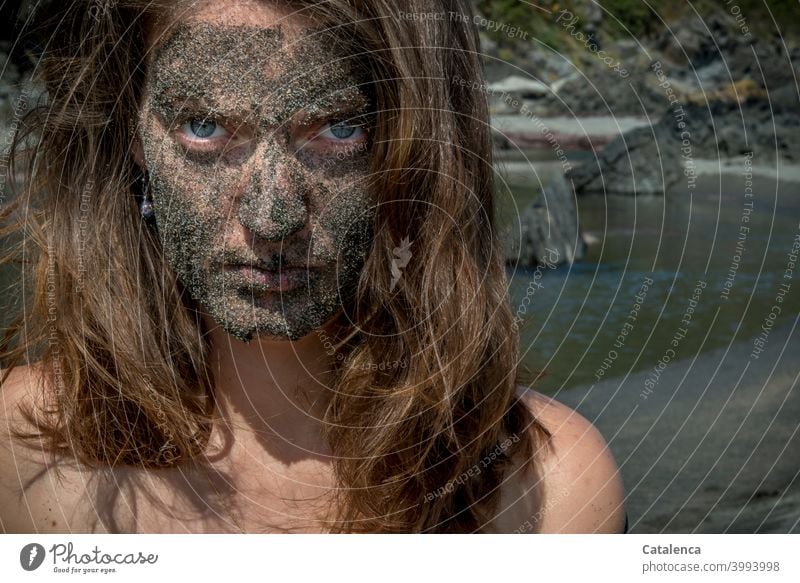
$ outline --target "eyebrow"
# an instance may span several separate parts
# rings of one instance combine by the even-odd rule
[[[283,125],[293,118],[299,117],[300,125],[305,125],[319,121],[323,117],[339,115],[355,118],[362,117],[366,119],[374,113],[373,101],[368,93],[357,87],[348,87],[336,91],[291,112],[284,110],[265,116],[259,112],[261,105],[248,108],[227,106],[220,103],[211,92],[202,97],[185,95],[182,91],[161,93],[154,97],[157,104],[156,112],[167,118],[169,114],[182,114],[201,113],[241,121],[257,122],[259,126],[268,126]]]
[[[315,101],[300,109],[310,116],[329,115],[336,113],[342,113],[350,115],[368,114],[372,112],[374,108],[373,99],[362,89],[355,87],[349,87],[342,90],[334,92],[326,96],[324,100]]]

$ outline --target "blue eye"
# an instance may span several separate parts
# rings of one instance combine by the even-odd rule
[[[213,120],[201,119],[197,118],[189,121],[181,126],[181,131],[192,139],[203,140],[229,135],[227,131]]]
[[[203,138],[207,138],[212,135],[216,130],[216,123],[212,121],[211,122],[199,121],[195,120],[190,123],[190,128],[194,134],[198,137]]]
[[[349,124],[346,122],[338,122],[334,124],[330,124],[328,129],[322,132],[321,135],[328,137],[326,134],[330,133],[335,139],[344,140],[351,138],[357,131],[363,132],[364,130],[360,126]]]

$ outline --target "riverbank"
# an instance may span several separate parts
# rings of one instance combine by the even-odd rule
[[[622,134],[637,128],[650,126],[652,120],[641,116],[616,116],[600,115],[567,117],[563,116],[538,116],[531,113],[527,115],[492,115],[491,122],[495,143],[499,149],[512,150],[539,148],[550,148],[554,150],[582,150],[591,151],[609,143]]]
[[[496,156],[498,175],[503,183],[518,184],[531,184],[537,177],[546,178],[552,174],[563,172],[566,163],[555,158],[549,149],[540,145],[536,149],[511,152],[500,150],[495,152]],[[763,184],[769,184],[768,191],[775,192],[774,181],[800,183],[800,164],[776,158],[773,163],[754,163],[748,165],[747,171],[754,179],[763,179]],[[693,160],[695,177],[702,178],[707,177],[725,179],[731,177],[738,178],[737,185],[742,183],[741,178],[745,169],[742,156],[738,158],[706,159],[700,158]],[[567,158],[569,166],[574,166],[589,158],[585,152],[568,151]],[[715,193],[726,188],[719,188],[719,182],[712,180],[705,189],[706,193]],[[738,192],[741,188],[737,186],[734,192]],[[677,190],[683,185],[678,185]]]
[[[753,359],[754,339],[732,341],[728,346],[669,364],[661,373],[658,383],[650,393],[644,389],[649,370],[562,392],[555,398],[573,407],[596,424],[606,438],[623,472],[631,533],[800,533],[800,466],[797,459],[800,442],[800,316],[791,323],[771,331],[765,350]]]

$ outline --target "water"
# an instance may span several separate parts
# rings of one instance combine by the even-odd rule
[[[571,387],[651,369],[655,383],[664,364],[744,340],[794,320],[800,312],[800,263],[794,268],[789,253],[800,232],[800,184],[753,176],[752,198],[745,197],[746,177],[743,171],[713,176],[701,176],[692,192],[684,184],[662,197],[589,196],[578,198],[580,222],[591,242],[585,261],[556,269],[525,270],[509,268],[511,307],[524,317],[520,351],[525,367],[546,373],[537,381],[536,389],[552,394]],[[528,153],[534,164],[516,162],[502,165],[498,205],[503,220],[536,196],[538,182],[556,167],[537,153]],[[751,213],[746,213],[748,201],[753,203]],[[527,294],[530,304],[522,304]]]

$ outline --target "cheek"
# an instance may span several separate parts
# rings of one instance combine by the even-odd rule
[[[236,179],[230,172],[218,169],[210,169],[164,152],[149,163],[151,193],[159,236],[167,259],[185,281],[192,281],[196,273],[206,267],[209,259],[217,256],[224,245],[226,231],[233,229],[231,211],[235,197]]]
[[[372,236],[372,223],[374,216],[374,205],[371,197],[362,184],[351,182],[324,190],[327,194],[319,210],[319,222],[314,236],[323,242],[331,251],[331,258],[338,256],[340,260],[350,263],[364,259],[371,244]]]
[[[174,226],[181,225],[183,229],[203,225],[208,232],[215,232],[219,230],[226,219],[231,216],[231,211],[238,187],[238,175],[229,169],[210,166],[191,161],[181,153],[172,148],[164,148],[161,152],[147,160],[151,194],[158,222]]]

